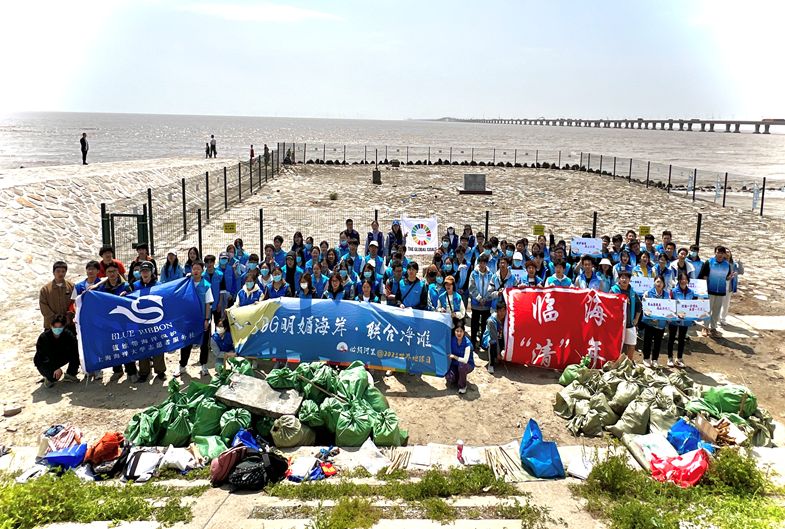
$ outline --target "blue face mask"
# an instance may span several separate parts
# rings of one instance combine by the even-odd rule
[[[52,327],[52,331],[55,336],[58,336],[63,332],[64,328],[65,327],[60,327],[58,328]]]
[[[297,264],[301,264],[302,260],[302,258],[298,256],[296,259],[297,263]]]
[[[306,243],[305,246],[306,249],[309,250],[313,248],[312,244],[310,244]]]
[[[692,251],[694,252],[690,252],[690,256],[693,258],[697,258],[698,256],[698,252],[696,252]]]
[[[341,241],[340,243],[340,247],[342,248],[346,248],[348,245],[349,244],[345,241]]]
[[[449,242],[447,241],[443,241],[442,244],[443,247],[445,248],[449,247]]]
[[[445,265],[444,268],[445,271],[452,271],[452,265]]]
[[[509,257],[513,257],[514,253],[513,251],[506,251],[506,256]]]
[[[139,270],[135,270],[134,272],[134,276],[136,279],[140,279],[141,277],[141,272]]]
[[[486,250],[483,251],[483,255],[484,254],[488,256],[492,255],[491,254],[491,251],[486,249]]]
[[[253,288],[254,284],[254,282],[246,282],[245,285],[248,290],[251,290]]]
[[[348,271],[343,269],[339,271],[341,277],[346,277],[348,275]]]
[[[264,278],[265,277],[269,275],[269,270],[265,268],[266,269],[261,269],[261,274]]]
[[[364,277],[366,278],[370,278],[372,275],[372,273],[367,271],[363,273]]]
[[[514,260],[514,266],[519,267],[522,265],[522,260]]]
[[[248,268],[251,270],[253,270],[257,268],[258,264],[256,263],[248,263]]]
[[[227,265],[228,263],[228,259],[223,259],[223,258],[219,260],[219,264],[223,266]]]
[[[442,284],[444,282],[444,278],[442,277],[437,277],[436,279],[436,283],[438,284]]]
[[[278,274],[279,275],[274,275],[273,278],[274,281],[277,282],[281,281],[282,277],[282,275]]]

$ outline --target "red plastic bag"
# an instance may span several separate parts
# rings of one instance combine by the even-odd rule
[[[678,457],[674,457],[663,459],[654,456],[651,461],[652,477],[657,480],[663,482],[670,482],[682,487],[687,487],[696,484],[704,474],[708,467],[708,458],[704,449],[699,449],[686,453]]]

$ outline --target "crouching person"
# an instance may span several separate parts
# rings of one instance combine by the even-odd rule
[[[457,384],[459,394],[465,394],[467,387],[467,375],[472,372],[475,366],[473,351],[473,347],[470,341],[466,336],[465,330],[463,322],[459,322],[455,324],[453,331],[454,336],[451,341],[451,353],[449,357],[451,360],[451,365],[445,377],[448,384]]]
[[[497,361],[502,360],[505,352],[504,335],[504,326],[506,315],[506,304],[503,299],[497,302],[496,311],[492,316],[488,318],[486,325],[486,330],[488,342],[486,346],[485,341],[487,337],[483,336],[483,346],[487,348],[489,363],[487,367],[489,373],[493,374],[495,365]]]
[[[75,335],[65,328],[67,321],[63,315],[57,315],[52,318],[49,329],[44,331],[39,337],[36,344],[36,353],[34,357],[34,363],[40,374],[44,376],[44,386],[50,388],[54,386],[56,381],[62,377],[66,382],[79,382],[77,376],[79,365],[78,343]],[[67,365],[66,373],[63,374],[62,367]]]
[[[216,326],[216,331],[212,336],[210,342],[211,350],[215,358],[215,370],[218,371],[219,366],[223,366],[226,358],[231,358],[237,356],[235,352],[230,330],[228,318],[224,317]]]

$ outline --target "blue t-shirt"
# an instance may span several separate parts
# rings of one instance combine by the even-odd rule
[[[554,275],[549,277],[546,281],[545,285],[547,286],[568,287],[572,286],[572,282],[566,275],[559,279]]]
[[[464,356],[467,345],[470,349],[469,354],[468,363],[473,369],[475,365],[473,354],[473,346],[465,334],[460,344],[454,335],[451,340],[451,353],[460,358]],[[458,366],[462,363],[455,359],[451,359],[451,366]]]
[[[722,262],[718,262],[714,256],[708,260],[709,272],[707,279],[707,289],[709,294],[718,295],[725,295],[727,291],[727,277],[730,272],[730,266],[727,260],[723,260]]]

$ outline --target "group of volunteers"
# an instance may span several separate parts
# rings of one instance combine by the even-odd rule
[[[385,236],[376,220],[362,238],[349,218],[336,247],[296,231],[284,250],[285,238],[279,235],[258,254],[248,252],[239,238],[218,255],[200,256],[197,247],[190,248],[182,264],[175,249],[168,252],[162,266],[148,254],[148,245],[137,245],[137,257],[126,266],[115,258],[111,246],[101,247],[99,260],[86,263],[86,279],[74,285],[66,280],[67,264],[59,260],[53,265],[54,280],[41,289],[40,305],[46,331],[39,336],[35,364],[49,387],[64,375],[65,380],[77,381],[78,357],[74,323],[74,300],[89,289],[120,296],[188,276],[194,281],[205,317],[205,332],[200,348],[201,375],[208,375],[208,352],[212,350],[217,362],[235,354],[225,310],[233,306],[243,306],[281,297],[361,301],[450,314],[453,324],[451,366],[446,378],[465,394],[468,374],[475,368],[474,349],[479,347],[488,351],[488,371],[493,374],[495,364],[504,357],[505,288],[518,286],[585,288],[625,295],[628,305],[624,342],[630,359],[634,354],[639,328],[643,335],[643,364],[656,366],[666,328],[668,332],[668,366],[684,366],[683,355],[688,324],[669,324],[643,315],[641,296],[629,285],[632,276],[654,277],[654,286],[642,298],[696,299],[688,284],[691,279],[707,279],[711,318],[704,328],[704,334],[717,335],[717,324],[724,323],[731,292],[736,292],[737,268],[729,249],[718,245],[712,258],[701,260],[698,246],[677,248],[669,231],[663,231],[660,245],[651,234],[645,236],[642,245],[633,229],[624,235],[603,236],[602,256],[572,255],[564,240],[557,241],[552,231],[531,242],[526,238],[509,241],[474,233],[468,224],[459,235],[451,225],[440,239],[441,244],[420,272],[420,263],[407,257],[406,238],[397,219]],[[125,366],[126,375],[134,382],[146,382],[153,368],[158,379],[166,379],[163,354]],[[181,349],[179,366],[173,376],[183,374],[192,350],[190,346]],[[115,366],[113,377],[122,377],[123,366]],[[100,378],[100,373],[89,373],[90,378]],[[678,342],[676,360],[672,348]],[[468,318],[470,332],[466,333],[465,322]]]

